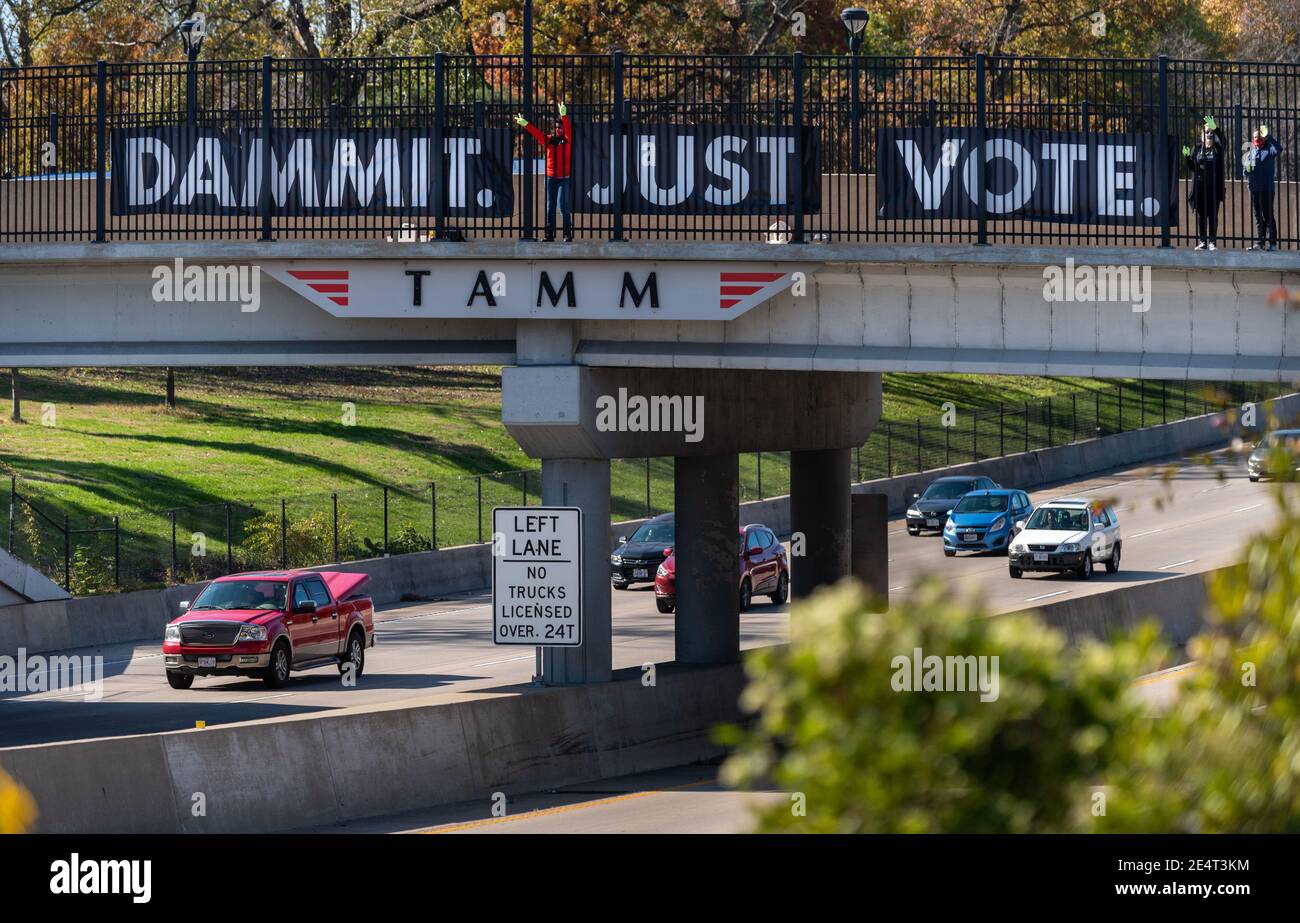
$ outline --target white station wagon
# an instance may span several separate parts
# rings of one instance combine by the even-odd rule
[[[1099,501],[1083,498],[1063,498],[1050,501],[1039,506],[1026,522],[1016,523],[1018,530],[1009,548],[1009,573],[1012,578],[1019,578],[1027,571],[1070,572],[1082,580],[1091,577],[1095,565],[1104,564],[1108,572],[1113,573],[1119,570],[1122,540],[1118,519],[1113,508]]]

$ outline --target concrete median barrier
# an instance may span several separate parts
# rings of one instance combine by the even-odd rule
[[[696,667],[660,666],[654,687],[642,684],[640,669],[620,670],[611,683],[566,687],[506,687],[486,693],[441,695],[421,704],[216,726],[208,729],[1,749],[0,766],[33,794],[41,811],[35,831],[92,833],[265,832],[334,824],[442,804],[482,799],[486,816],[494,793],[515,794],[690,763],[721,753],[710,737],[715,726],[740,719],[738,701],[743,679],[740,666]]]

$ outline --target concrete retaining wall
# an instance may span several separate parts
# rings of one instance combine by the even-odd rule
[[[885,494],[891,514],[902,514],[914,493],[922,492],[934,478],[951,474],[982,473],[1009,487],[1033,489],[1107,470],[1201,450],[1223,443],[1228,437],[1220,414],[1212,414],[1063,446],[856,484],[853,492]],[[160,637],[164,625],[179,612],[178,602],[193,599],[203,584],[155,590],[0,607],[0,652],[24,647],[31,653]],[[491,581],[490,545],[466,546],[331,565],[327,569],[371,574],[371,591],[377,605],[383,608],[402,601],[486,589]],[[741,524],[762,522],[784,537],[790,530],[788,495],[741,504]],[[1259,419],[1265,421],[1270,413],[1287,422],[1300,415],[1300,393],[1269,401]],[[631,534],[645,519],[612,524],[609,544],[613,548],[618,536]]]
[[[265,721],[143,736],[0,749],[0,766],[31,792],[40,810],[36,833],[252,833],[331,824],[453,802],[482,799],[485,817],[493,792],[522,793],[715,758],[722,751],[709,737],[717,724],[739,720],[738,700],[744,681],[740,666],[685,667],[669,664],[658,667],[656,686],[642,686],[640,670],[620,670],[611,684],[550,688],[512,687],[503,694],[449,696],[434,704]],[[195,793],[205,797],[206,816],[194,816]]]
[[[654,687],[642,686],[639,669],[619,670],[610,684],[544,688],[514,686],[489,694],[448,694],[428,704],[354,710],[158,734],[0,749],[0,767],[30,790],[40,809],[37,833],[255,833],[327,825],[463,801],[483,800],[485,813],[494,792],[522,793],[691,763],[720,755],[709,734],[716,725],[742,719],[738,701],[745,682],[741,666],[697,667],[662,664]],[[1039,609],[1047,623],[1065,632],[1071,644],[1131,627],[1144,618],[1156,617],[1170,641],[1180,646],[1202,625],[1206,574],[1192,574],[1046,605]],[[193,807],[202,792],[206,814],[195,817]]]

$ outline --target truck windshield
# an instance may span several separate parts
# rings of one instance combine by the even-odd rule
[[[204,610],[259,610],[278,611],[284,609],[287,591],[287,582],[249,579],[215,582],[210,584],[197,598],[189,611]]]

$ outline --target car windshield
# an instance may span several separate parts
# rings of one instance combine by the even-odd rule
[[[989,513],[1006,512],[1008,505],[1008,497],[1004,495],[969,495],[960,500],[954,508],[954,513]]]
[[[635,542],[673,544],[675,540],[674,522],[660,522],[658,523],[645,523],[636,530],[629,541]]]
[[[971,491],[974,487],[974,482],[962,481],[935,481],[927,488],[921,499],[926,500],[937,500],[958,498]]]
[[[1088,511],[1084,509],[1058,508],[1038,508],[1031,517],[1026,526],[1027,530],[1062,531],[1084,531],[1088,529]]]
[[[204,610],[230,610],[243,609],[277,611],[284,610],[287,591],[287,582],[249,579],[213,582],[197,598],[189,611]]]

